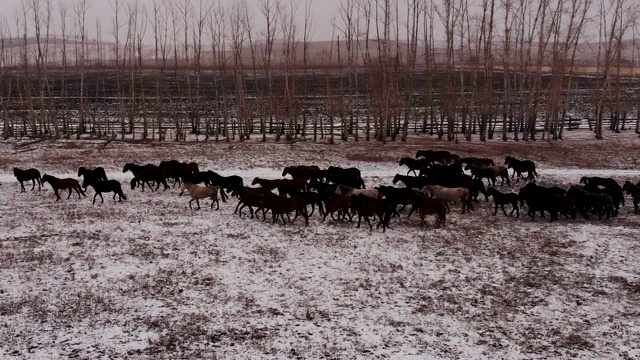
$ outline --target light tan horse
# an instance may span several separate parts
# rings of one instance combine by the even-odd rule
[[[211,208],[212,210],[215,202],[217,211],[219,208],[219,202],[218,198],[219,188],[215,186],[201,186],[189,183],[183,183],[182,190],[186,190],[189,194],[191,196],[191,200],[189,202],[189,206],[193,211],[191,203],[195,200],[198,206],[198,211],[200,208],[199,200],[202,199],[208,198],[212,200]]]
[[[442,186],[434,185],[427,185],[420,191],[427,195],[431,194],[435,196],[435,198],[445,200],[445,204],[448,210],[450,209],[447,203],[449,201],[462,201],[462,213],[464,214],[466,209],[471,210],[472,208],[470,193],[468,189],[460,187],[456,188],[450,188]]]

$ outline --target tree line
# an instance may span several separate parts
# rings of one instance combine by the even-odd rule
[[[632,0],[342,0],[329,41],[313,42],[315,23],[309,0],[260,0],[253,7],[245,0],[223,3],[204,0],[154,0],[149,7],[134,0],[109,0],[112,13],[88,23],[88,0],[71,2],[47,0],[23,0],[13,14],[0,16],[0,71],[3,137],[79,138],[83,137],[151,139],[245,140],[252,137],[284,139],[304,138],[379,141],[405,140],[412,133],[429,133],[447,139],[558,140],[567,128],[585,120],[597,139],[603,138],[603,130],[621,131],[632,127],[640,134],[640,113],[636,61],[639,4]],[[590,49],[590,59],[584,59],[585,49]]]

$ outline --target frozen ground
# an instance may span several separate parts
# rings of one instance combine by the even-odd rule
[[[223,203],[220,210],[189,211],[187,201],[176,189],[156,193],[126,190],[127,202],[91,205],[90,198],[55,201],[51,188],[22,194],[10,171],[12,166],[35,167],[57,176],[75,177],[78,166],[105,166],[111,176],[124,182],[131,177],[120,172],[125,161],[152,162],[173,158],[200,162],[201,168],[242,175],[248,182],[255,176],[278,177],[283,166],[302,163],[360,166],[368,186],[390,182],[394,173],[407,171],[397,166],[399,156],[413,155],[418,148],[447,148],[463,155],[486,155],[501,161],[507,153],[538,161],[541,184],[570,184],[584,175],[608,175],[620,180],[640,180],[636,136],[627,134],[603,143],[577,138],[556,143],[449,143],[420,138],[386,147],[362,142],[329,146],[317,144],[137,144],[63,141],[22,146],[16,142],[0,143],[0,167],[0,357],[45,359],[74,357],[91,359],[104,358],[378,358],[640,358],[640,215],[634,214],[629,200],[619,217],[609,220],[544,222],[493,216],[490,206],[482,201],[471,215],[451,214],[444,229],[421,227],[417,218],[393,220],[387,233],[312,218],[309,228],[299,221],[291,225],[276,225],[231,214],[236,202]]]

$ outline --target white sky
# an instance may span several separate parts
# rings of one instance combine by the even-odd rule
[[[334,19],[341,25],[339,10],[341,0],[309,0],[312,11],[314,29],[313,40],[330,40],[332,33]],[[95,38],[95,19],[99,17],[103,32],[102,41],[110,41],[112,36],[112,21],[114,14],[108,0],[86,0],[90,7],[87,16],[86,26],[90,38]],[[13,34],[15,30],[15,13],[21,9],[22,2],[30,3],[34,1],[46,2],[42,0],[1,0],[0,16],[7,20]],[[259,35],[264,25],[263,17],[259,11],[259,0],[246,0],[250,7],[254,12],[254,24]],[[284,4],[295,3],[299,4],[297,14],[300,38],[302,34],[301,28],[304,22],[304,16],[306,0],[280,0]],[[59,3],[65,3],[72,9],[80,0],[50,0],[53,8],[53,21],[59,24]],[[141,4],[146,5],[148,9],[152,9],[153,0],[137,0]],[[211,3],[218,2],[228,5],[238,0],[207,0]],[[401,14],[406,8],[403,1],[399,1]],[[198,0],[191,0],[192,6],[197,7]],[[185,0],[168,0],[174,3],[181,3]],[[150,26],[147,32],[147,38],[151,40],[150,31]],[[73,17],[73,11],[69,9],[69,16]],[[130,3],[136,0],[123,0]],[[34,21],[30,18],[31,23]]]

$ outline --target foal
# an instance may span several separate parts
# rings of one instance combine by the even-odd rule
[[[487,195],[493,197],[495,205],[494,216],[497,214],[498,206],[500,206],[505,216],[507,216],[507,214],[504,207],[505,204],[512,204],[512,211],[508,216],[511,216],[515,210],[517,216],[515,217],[519,217],[519,213],[518,200],[519,199],[518,194],[512,192],[510,193],[503,193],[499,191],[492,187],[487,190]]]

